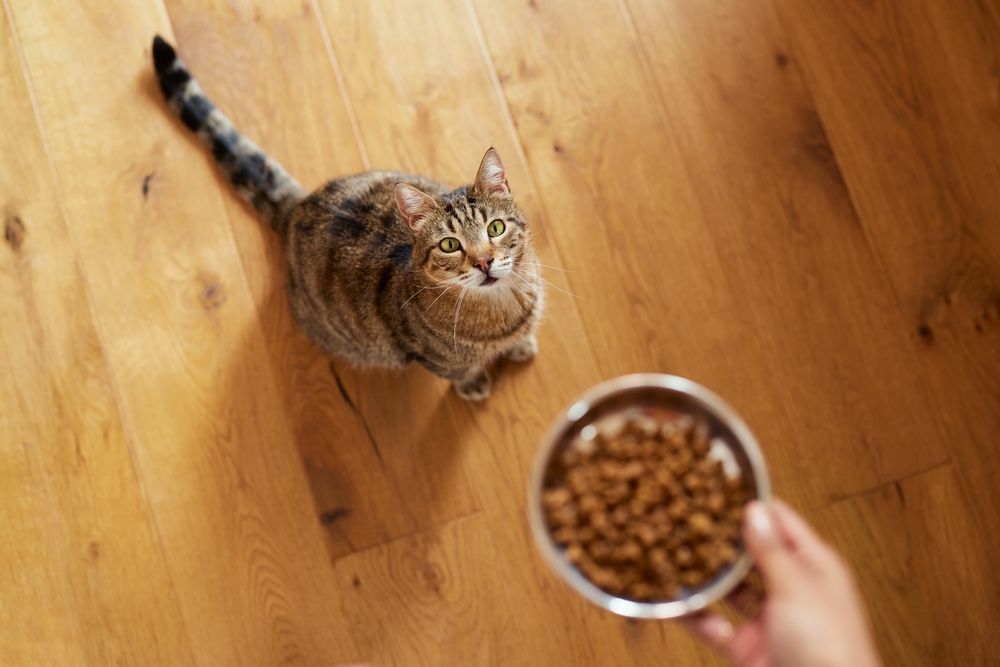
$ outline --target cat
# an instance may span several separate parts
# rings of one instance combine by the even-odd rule
[[[287,255],[287,293],[293,315],[308,335],[328,353],[363,367],[402,368],[414,361],[451,382],[459,397],[477,401],[488,397],[493,383],[487,366],[502,357],[517,361],[529,361],[538,351],[535,333],[545,305],[539,266],[525,215],[513,200],[499,153],[491,147],[483,158],[473,183],[454,189],[423,176],[387,171],[371,171],[331,180],[309,195],[280,165],[239,132],[208,99],[169,43],[155,36],[152,51],[158,81],[168,105],[211,151],[221,170],[243,198],[250,202],[282,239]]]

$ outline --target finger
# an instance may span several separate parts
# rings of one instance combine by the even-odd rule
[[[754,586],[745,580],[736,586],[725,598],[729,606],[735,614],[739,616],[741,620],[750,621],[757,617],[762,610],[766,596],[765,590],[758,580]]]
[[[721,652],[729,656],[736,664],[748,667],[763,667],[768,664],[767,649],[762,626],[758,623],[751,623],[736,627],[721,616],[705,613],[681,619],[681,623]]]
[[[715,647],[724,650],[726,646],[734,637],[736,630],[732,623],[719,615],[702,613],[679,619],[683,625]]]
[[[786,503],[778,499],[773,499],[771,507],[771,513],[778,533],[791,550],[810,566],[819,567],[829,565],[833,552],[826,543],[805,520],[805,519]]]
[[[772,593],[779,594],[787,591],[796,577],[800,566],[777,531],[769,508],[760,501],[752,501],[746,507],[743,525],[743,535],[748,551],[755,561],[767,587]]]

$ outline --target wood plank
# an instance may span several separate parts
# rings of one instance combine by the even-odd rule
[[[985,544],[996,543],[978,527],[972,499],[954,465],[947,465],[823,509],[814,516],[818,526],[826,532],[851,563],[868,604],[878,645],[886,664],[925,665],[994,665],[1000,644],[995,625],[1000,616],[1000,571]]]
[[[374,664],[387,666],[494,665],[491,636],[499,634],[511,618],[506,618],[493,606],[499,582],[492,575],[489,552],[484,550],[488,540],[482,515],[473,515],[432,530],[340,559],[336,563],[337,576],[344,594],[345,614],[352,620],[356,640],[363,653],[371,656]]]
[[[992,161],[996,169],[1000,171],[1000,7],[996,3],[980,0],[957,0],[953,2],[924,1],[924,10],[935,31],[955,82],[955,87],[961,91],[960,101],[966,104],[975,123],[975,132],[983,146],[983,151]]]
[[[1000,424],[1000,227],[1000,170],[987,155],[988,143],[983,141],[975,100],[960,83],[968,72],[953,69],[927,8],[891,2],[870,6],[853,3],[816,9],[788,0],[776,3],[791,35],[842,169],[870,246],[892,284],[929,387],[936,416],[974,502],[971,506],[985,535],[1000,532],[1000,493],[995,482],[1000,472],[1000,462],[993,453]],[[971,17],[965,25],[978,23],[985,31],[987,24]]]
[[[753,231],[732,222],[732,210],[719,214],[727,199],[716,204],[706,184],[695,186],[658,96],[650,89],[629,25],[614,2],[602,8],[580,13],[550,5],[477,5],[501,80],[546,206],[574,224],[554,231],[571,268],[583,269],[576,290],[585,297],[584,320],[599,349],[615,349],[605,360],[616,370],[670,370],[716,388],[742,412],[764,440],[780,485],[786,483],[812,505],[867,488],[942,460],[932,447],[911,457],[886,453],[869,443],[854,419],[860,417],[866,427],[877,424],[879,438],[896,438],[853,386],[877,386],[883,379],[873,370],[856,379],[852,375],[868,358],[842,366],[851,348],[827,362],[804,341],[791,350],[782,347],[781,325],[762,329],[773,312],[783,324],[801,313],[783,311],[789,305],[739,274],[730,279],[730,263],[776,281],[767,264],[742,258],[735,242],[760,244]],[[892,317],[869,323],[863,313],[844,334],[848,341],[862,339],[872,328],[884,331],[879,343],[888,350],[899,336],[884,332]],[[796,202],[786,190],[773,191],[763,208],[780,205],[787,221]],[[832,372],[853,389],[840,397],[822,393]],[[796,247],[802,267],[813,274],[845,268],[858,272],[850,263],[820,270]],[[829,175],[812,170],[821,199],[815,205],[823,206]],[[802,276],[792,270],[780,287],[802,291]],[[829,430],[837,448],[815,445],[816,434]],[[815,315],[807,331],[821,331],[829,321],[823,313]],[[836,334],[823,333],[826,349],[837,349]],[[758,311],[744,303],[745,299],[768,299]],[[803,386],[815,389],[819,396],[802,402]],[[728,171],[705,176],[716,182],[730,178]],[[617,289],[606,289],[607,276],[616,276]],[[845,310],[854,294],[838,294]],[[605,325],[608,320],[627,323],[623,330]],[[893,367],[905,366],[905,356],[895,355]],[[688,149],[702,139],[696,135],[686,138]],[[794,485],[798,479],[810,479],[810,485]],[[763,171],[781,166],[756,164]],[[813,122],[809,141],[817,141]],[[879,391],[891,398],[891,387]]]
[[[810,96],[773,8],[737,2],[697,3],[629,0],[628,7],[706,218],[706,227],[718,250],[735,297],[734,302],[761,341],[775,394],[790,417],[792,433],[783,434],[795,455],[810,461],[782,492],[813,504],[931,467],[949,457],[928,400],[910,336],[905,331],[892,288],[873,257]],[[815,489],[817,476],[825,480]]]
[[[320,27],[308,3],[192,2],[169,0],[167,5],[178,40],[179,51],[211,99],[246,133],[301,180],[310,189],[333,177],[364,170],[364,162],[336,76],[326,52]],[[410,512],[405,498],[414,476],[391,477],[380,459],[378,445],[370,440],[365,422],[343,397],[325,354],[308,339],[291,316],[285,291],[285,258],[279,239],[233,191],[231,186],[212,165],[215,184],[222,196],[263,329],[271,365],[309,477],[320,521],[326,528],[327,550],[333,558],[414,532],[425,523]],[[178,120],[173,123],[176,141],[197,146],[200,162],[213,163],[210,155]],[[275,100],[288,101],[276,108]]]
[[[603,374],[578,314],[579,302],[554,290],[549,293],[549,314],[539,333],[541,352],[528,366],[505,366],[486,405],[472,405],[418,383],[425,373],[407,373],[406,394],[367,376],[354,378],[351,391],[362,397],[358,403],[386,415],[400,429],[416,423],[441,435],[429,440],[429,446],[446,447],[471,481],[482,513],[473,519],[484,527],[465,539],[469,543],[448,562],[456,577],[476,571],[487,554],[490,578],[482,593],[490,605],[472,609],[462,625],[486,636],[490,664],[635,664],[638,653],[662,654],[666,639],[657,631],[641,637],[623,630],[626,624],[588,605],[554,578],[536,553],[525,524],[525,488],[535,447],[553,414]],[[419,13],[392,10],[380,1],[351,6],[324,1],[320,4],[358,116],[359,128],[374,165],[401,166],[457,184],[468,181],[484,148],[497,145],[508,167],[512,189],[536,226],[541,221],[547,234],[556,224],[533,194],[532,175],[522,160],[488,59],[484,57],[474,16],[462,1],[421,5]],[[366,618],[397,619],[399,595],[384,595],[382,589],[368,591],[361,576],[362,612],[355,612],[355,631],[386,660],[466,664],[466,640],[439,648],[428,644],[423,621],[403,624],[380,620],[392,633],[365,628]],[[422,585],[394,579],[407,596],[409,613],[421,619],[455,615],[457,611],[443,609],[438,599],[416,595]],[[372,571],[377,581],[389,567],[383,550],[358,554],[337,562],[338,573],[348,567]],[[698,655],[694,643],[674,629],[670,644],[679,663]],[[390,545],[392,562],[424,557],[416,541]],[[539,233],[542,262],[561,268],[560,249]],[[545,278],[571,290],[574,273],[565,284],[561,271],[550,271]],[[421,388],[431,395],[421,399],[413,392]],[[435,622],[429,633],[441,632]]]
[[[96,324],[119,397],[124,426],[185,621],[195,661],[223,665],[288,662],[319,665],[354,658],[354,647],[340,620],[339,595],[312,512],[307,484],[269,365],[250,293],[211,173],[191,145],[177,141],[176,130],[163,111],[149,65],[149,37],[158,32],[170,36],[162,13],[154,6],[124,5],[109,13],[100,3],[58,7],[12,2],[14,19],[23,40],[27,68],[36,91],[69,224],[92,301]]]
[[[0,542],[0,663],[7,665],[96,665],[100,664],[193,665],[187,633],[164,561],[162,547],[152,527],[115,401],[114,391],[91,315],[46,153],[4,6],[0,19],[0,95],[4,100],[4,121],[0,126],[0,199],[5,243],[0,245],[0,412],[0,519],[5,537]]]

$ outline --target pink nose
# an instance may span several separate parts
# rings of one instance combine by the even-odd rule
[[[494,258],[489,257],[485,257],[476,260],[472,263],[484,273],[488,273],[491,264]]]

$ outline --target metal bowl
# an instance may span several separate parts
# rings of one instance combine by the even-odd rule
[[[730,448],[752,497],[767,502],[771,496],[770,482],[766,464],[755,437],[734,410],[712,391],[688,379],[662,374],[634,374],[609,380],[590,389],[557,417],[544,438],[534,464],[530,484],[528,502],[529,521],[536,544],[548,564],[576,591],[595,604],[619,615],[636,618],[659,619],[674,618],[692,614],[723,598],[746,576],[752,565],[750,557],[742,548],[736,561],[722,570],[711,580],[675,600],[658,602],[639,602],[613,596],[590,583],[565,557],[554,541],[543,517],[541,495],[552,458],[587,426],[606,415],[620,412],[634,406],[661,407],[702,419],[709,425],[711,438],[721,438]]]

